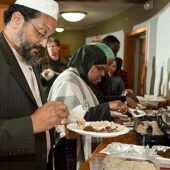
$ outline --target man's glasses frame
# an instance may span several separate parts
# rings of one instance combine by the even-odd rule
[[[37,32],[38,33],[38,37],[43,40],[47,40],[48,39],[48,35],[45,34],[40,32],[37,27],[32,23],[34,22],[30,22]]]

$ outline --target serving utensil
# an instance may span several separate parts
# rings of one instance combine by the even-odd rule
[[[131,113],[127,112],[127,116],[136,123],[139,124],[145,125],[144,124],[141,120],[137,119],[139,118],[133,117],[133,115]]]

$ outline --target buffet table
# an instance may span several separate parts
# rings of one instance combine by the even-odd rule
[[[138,138],[137,139],[137,135],[134,131],[130,131],[130,132],[124,135],[119,136],[111,138],[107,138],[103,139],[103,140],[94,151],[91,156],[91,158],[96,157],[102,158],[106,156],[105,154],[99,153],[102,149],[103,149],[109,144],[113,142],[119,142],[129,144],[137,144]],[[82,164],[80,168],[80,170],[90,170],[89,164],[89,160],[88,160]],[[170,170],[170,168],[161,168],[161,170]]]

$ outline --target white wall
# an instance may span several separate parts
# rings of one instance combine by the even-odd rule
[[[150,28],[149,31],[148,35],[149,39],[148,47],[149,51],[147,58],[147,81],[146,79],[147,94],[150,94],[152,88],[153,90],[153,94],[156,95],[160,95],[169,96],[170,94],[170,87],[169,83],[170,77],[170,3],[154,17],[147,21],[148,24]]]
[[[170,77],[170,3],[169,3],[163,13],[161,13],[158,19],[157,32],[156,51],[156,82],[159,82],[159,86],[157,85],[154,90],[155,94],[159,92],[164,95],[170,95],[170,87],[169,83]]]

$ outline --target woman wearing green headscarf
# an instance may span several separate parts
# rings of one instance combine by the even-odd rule
[[[53,85],[49,93],[48,100],[57,101],[63,101],[69,108],[70,112],[77,107],[81,105],[83,109],[86,102],[86,109],[79,114],[83,113],[85,120],[89,121],[112,120],[112,116],[110,114],[110,110],[118,110],[123,112],[127,112],[127,108],[125,104],[118,100],[104,103],[100,103],[100,94],[101,96],[100,88],[98,88],[98,83],[99,85],[107,74],[108,69],[107,64],[107,59],[113,57],[113,54],[110,48],[105,45],[106,44],[97,43],[95,44],[87,45],[80,48],[72,57],[68,65],[68,69],[63,72],[58,76]],[[66,136],[58,125],[56,129],[61,132],[60,137]],[[81,158],[77,149],[77,157],[78,161],[77,170],[80,162],[78,158]],[[85,158],[86,160],[90,151],[85,152]],[[92,148],[88,147],[89,151]],[[61,159],[61,154],[60,157]]]

